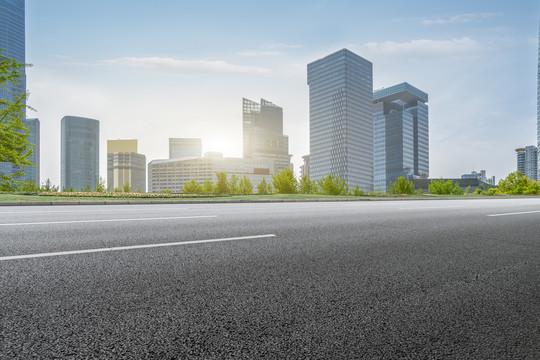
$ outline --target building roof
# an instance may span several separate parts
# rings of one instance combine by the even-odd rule
[[[374,91],[373,96],[373,100],[375,101],[383,99],[390,102],[400,100],[409,103],[410,101],[417,100],[423,102],[428,102],[428,94],[406,82],[386,88],[384,88]]]

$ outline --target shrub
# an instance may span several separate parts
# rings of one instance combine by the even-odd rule
[[[214,193],[214,185],[210,179],[206,179],[203,184],[202,187],[202,192],[205,194],[209,194]]]
[[[408,180],[403,177],[399,177],[394,183],[390,182],[387,189],[387,193],[390,194],[414,194],[415,192],[415,188],[413,184],[410,180]]]
[[[358,196],[365,195],[365,191],[361,189],[360,189],[358,185],[357,186],[356,184],[351,193],[351,195]]]
[[[250,180],[245,174],[240,180],[239,183],[239,193],[242,194],[252,194],[253,192],[253,185]]]
[[[332,195],[344,195],[348,194],[349,190],[345,183],[345,180],[331,174],[330,174],[318,181],[317,183],[319,187],[319,191],[321,194]]]
[[[233,173],[231,177],[228,182],[228,192],[231,194],[238,194],[239,192],[239,180],[237,176]]]
[[[297,180],[294,176],[294,172],[290,169],[284,169],[272,176],[273,187],[276,194],[294,194],[298,193],[298,184]]]
[[[313,192],[313,181],[305,175],[301,177],[300,184],[300,193],[303,194],[312,194]]]
[[[465,192],[462,190],[457,182],[455,183],[451,180],[444,181],[443,179],[436,180],[434,178],[429,185],[429,191],[431,194],[448,195],[461,195]]]
[[[126,193],[131,193],[132,189],[131,184],[129,182],[125,182],[127,183],[124,183],[123,188],[123,192]]]
[[[263,177],[261,181],[257,186],[257,193],[261,195],[266,195],[271,193],[272,191],[271,186],[267,183],[266,178]]]
[[[511,173],[504,179],[499,182],[499,188],[501,192],[508,194],[536,194],[540,193],[540,188],[539,184],[535,181],[530,180],[529,178],[523,175],[520,171],[516,171]]]
[[[183,187],[181,192],[184,194],[198,194],[203,192],[203,188],[202,187],[195,179],[191,179],[190,181],[183,184]]]
[[[227,181],[227,176],[226,172],[216,172],[216,176],[217,180],[215,185],[214,188],[215,193],[222,194],[228,194],[229,192],[229,185]]]
[[[105,180],[101,177],[99,177],[99,179],[96,185],[96,192],[102,193],[107,192],[107,189]]]

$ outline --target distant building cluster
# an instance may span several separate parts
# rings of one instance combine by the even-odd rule
[[[329,174],[342,178],[350,188],[357,185],[365,191],[385,191],[388,185],[401,176],[422,183],[429,181],[429,121],[428,94],[406,82],[373,91],[373,66],[371,62],[345,48],[307,64],[307,83],[309,87],[309,126],[310,154],[304,155],[300,175],[317,181]],[[169,158],[150,160],[147,167],[145,155],[138,153],[138,139],[107,140],[107,187],[111,191],[128,187],[133,191],[156,192],[167,190],[179,192],[185,183],[193,179],[201,183],[208,179],[215,182],[217,172],[225,172],[229,175],[246,176],[255,185],[282,170],[292,168],[288,136],[283,133],[283,108],[264,99],[258,102],[242,98],[243,158],[232,158],[213,152],[202,153],[202,138],[169,138]],[[61,189],[95,189],[99,182],[99,138],[100,126],[98,120],[74,116],[65,116],[61,121]],[[25,14],[24,1],[0,0],[0,42],[1,56],[14,58],[19,62],[25,62]],[[540,36],[539,32],[537,113],[538,119],[538,146],[528,146],[516,149],[518,170],[533,180],[540,179]],[[40,183],[40,120],[26,118],[25,123],[30,130],[29,141],[33,147],[32,163],[36,166],[24,169],[25,176],[16,180]],[[481,184],[495,185],[495,177],[487,178],[485,170],[462,175],[460,179],[464,184],[474,180]],[[26,92],[26,76],[19,85],[0,89],[0,98],[13,100],[15,94]],[[13,174],[19,170],[12,163],[0,163],[0,174]]]

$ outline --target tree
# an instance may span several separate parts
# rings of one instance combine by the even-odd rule
[[[195,179],[191,179],[190,181],[183,184],[182,193],[185,194],[198,194],[203,192],[203,188]]]
[[[58,192],[58,186],[53,185],[50,179],[48,177],[47,180],[42,184],[41,189],[42,191],[47,192]]]
[[[123,185],[123,192],[126,193],[131,193],[132,191],[132,187],[130,182],[125,182]],[[98,185],[97,187],[99,187],[99,182]],[[99,192],[97,189],[95,190]]]
[[[106,184],[104,179],[100,176],[96,185],[96,192],[101,193],[107,192],[107,189]],[[124,186],[125,188],[125,185]]]
[[[536,194],[540,193],[540,187],[538,182],[534,181],[523,175],[520,171],[516,171],[509,174],[506,178],[501,180],[498,185],[501,192],[508,194]]]
[[[451,180],[447,180],[446,182],[442,179],[437,180],[433,179],[429,186],[429,193],[434,194],[445,195],[443,194],[452,195],[463,195],[464,191],[462,190],[457,182],[455,183]]]
[[[206,179],[203,184],[202,187],[202,193],[206,194],[210,194],[214,192],[214,185],[210,179]]]
[[[257,186],[257,193],[260,195],[267,195],[271,193],[272,191],[271,186],[267,183],[266,178],[263,177],[261,181]]]
[[[239,178],[233,173],[228,182],[229,192],[231,194],[238,194],[239,192]]]
[[[239,184],[239,193],[244,194],[252,194],[253,192],[253,186],[250,179],[245,175],[240,179]]]
[[[229,192],[229,188],[227,180],[227,176],[226,172],[216,172],[216,177],[217,179],[216,183],[214,187],[214,191],[218,194],[228,194]]]
[[[300,180],[300,193],[303,194],[309,194],[313,193],[313,182],[310,178],[305,175],[303,175]]]
[[[24,125],[23,120],[25,116],[25,109],[30,107],[25,104],[28,97],[28,93],[22,94],[14,94],[12,100],[0,98],[0,162],[8,162],[12,163],[16,170],[13,174],[0,174],[0,183],[3,188],[13,188],[21,182],[14,179],[24,175],[24,167],[33,165],[29,159],[33,151],[32,146],[27,139],[29,135],[29,128]],[[0,49],[0,89],[8,90],[9,84],[18,85],[20,80],[23,76],[22,69],[30,65],[22,63],[18,63],[15,59],[3,57]]]
[[[415,192],[415,188],[413,184],[410,180],[408,180],[403,177],[399,177],[394,183],[390,182],[387,189],[387,193],[390,194],[414,194]]]
[[[351,193],[351,195],[358,196],[365,195],[365,191],[361,189],[360,189],[358,185],[357,186],[356,184]]]
[[[348,186],[346,186],[344,178],[343,180],[338,177],[333,175],[334,174],[330,174],[318,181],[317,182],[319,189],[319,194],[334,195],[344,195],[348,194],[349,190]]]
[[[293,170],[289,169],[284,169],[272,176],[274,191],[279,194],[294,194],[298,193],[298,184],[297,180],[294,176]]]

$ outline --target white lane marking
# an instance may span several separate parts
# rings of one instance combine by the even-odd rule
[[[149,248],[164,247],[177,246],[195,244],[232,241],[265,238],[276,237],[276,234],[267,234],[263,235],[260,235],[237,237],[200,240],[153,244],[139,245],[104,248],[80,250],[48,253],[40,253],[36,254],[20,255],[0,257],[0,261],[46,257],[47,257],[82,254],[102,252],[106,252],[128,250]]]
[[[491,214],[486,216],[494,217],[501,216],[519,215],[535,213],[540,213],[540,210],[535,210],[537,211],[531,211],[517,212],[509,213]]]
[[[400,210],[408,210],[425,209],[438,209],[455,208],[462,208],[465,206],[439,206],[435,207],[414,207],[400,208]]]
[[[209,215],[207,216],[193,216],[171,217],[145,218],[137,218],[115,219],[108,219],[86,220],[60,221],[48,222],[40,222],[18,223],[4,223],[0,224],[0,226],[14,226],[37,225],[62,224],[85,223],[110,222],[135,221],[141,221],[164,220],[187,219],[210,218],[217,218],[217,215]]]

